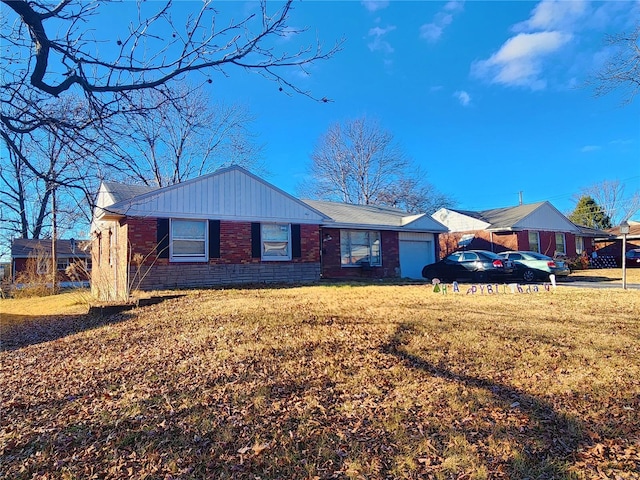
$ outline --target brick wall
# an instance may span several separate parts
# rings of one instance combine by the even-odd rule
[[[394,278],[398,277],[400,268],[399,259],[399,246],[398,233],[390,231],[381,231],[381,244],[382,266],[375,266],[365,269],[361,267],[345,266],[341,266],[340,235],[340,229],[322,228],[322,235],[323,242],[322,253],[322,274],[323,278],[345,279],[354,278]]]
[[[528,240],[526,232],[493,233],[483,230],[475,231],[439,234],[440,258],[443,258],[455,251],[459,250],[458,242],[464,234],[474,234],[475,236],[471,243],[465,248],[468,250],[484,250],[493,251],[497,253],[509,250],[524,250],[528,249]],[[526,248],[522,248],[523,240],[526,241]]]
[[[199,288],[220,285],[270,283],[309,283],[316,282],[320,277],[320,263],[265,262],[261,263],[223,264],[202,263],[198,264],[192,263],[176,265],[154,265],[144,272],[144,277],[138,288],[142,290],[149,290],[194,287]],[[135,274],[132,267],[131,275]]]
[[[151,290],[156,289],[221,285],[245,283],[300,283],[317,281],[320,277],[319,225],[300,225],[301,257],[285,262],[276,261],[266,262],[251,256],[251,222],[221,221],[220,226],[220,258],[211,258],[206,262],[187,262],[173,263],[167,258],[157,258],[157,218],[128,217],[119,224],[112,222],[103,224],[102,240],[94,239],[94,266],[99,258],[98,244],[102,243],[102,263],[93,276],[100,298],[111,299],[128,294],[129,289]],[[105,245],[108,241],[108,230],[118,234],[118,241],[117,256],[110,263],[105,255]],[[125,279],[120,273],[126,271]],[[132,261],[127,265],[128,257]]]

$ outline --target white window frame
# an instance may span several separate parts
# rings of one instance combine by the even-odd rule
[[[169,257],[171,262],[208,262],[208,247],[209,243],[208,234],[208,221],[205,219],[187,219],[177,218],[175,219],[171,218],[169,224]],[[174,224],[179,222],[196,222],[204,224],[204,239],[200,240],[196,240],[189,238],[176,237],[174,234]],[[203,254],[180,254],[174,252],[174,240],[183,240],[197,242],[203,242],[204,244]]]
[[[575,239],[576,253],[577,255],[581,255],[584,251],[584,237],[580,236],[576,236]]]
[[[56,265],[58,271],[65,271],[69,267],[71,263],[69,258],[57,258]]]
[[[291,224],[281,223],[260,223],[260,229],[261,241],[260,245],[261,251],[261,260],[266,261],[292,261],[292,249]],[[285,242],[282,240],[274,241],[267,238],[267,230],[274,227],[278,227],[282,232],[286,231],[287,237],[285,251],[284,255],[280,254],[270,255],[268,251],[277,251],[270,248]]]
[[[566,255],[566,237],[564,233],[560,232],[556,232],[555,235],[555,248],[554,252],[558,254],[561,254]],[[558,241],[560,237],[562,240],[562,250],[558,249]]]
[[[531,251],[538,252],[536,253],[541,253],[540,250],[540,236],[538,231],[529,231],[528,233],[529,249]],[[536,238],[536,243],[535,241],[536,249],[534,249],[532,244],[531,239],[532,234],[534,234]]]
[[[368,234],[368,256],[369,259],[368,266],[382,266],[381,232],[376,230],[343,230],[340,231],[340,251],[341,267],[347,268],[358,267],[362,267],[363,263],[360,261],[352,262],[351,259],[354,258],[352,249],[351,238],[351,234],[354,233],[360,234],[364,233]],[[371,262],[372,254],[376,240],[378,241],[378,258],[376,262]],[[348,249],[347,256],[343,250],[343,246]],[[374,234],[378,237],[373,239],[371,234]],[[349,262],[344,262],[345,258],[349,259]]]

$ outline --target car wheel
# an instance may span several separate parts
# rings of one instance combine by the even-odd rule
[[[523,280],[527,282],[531,282],[535,280],[535,274],[532,270],[528,269],[524,271],[523,276]]]

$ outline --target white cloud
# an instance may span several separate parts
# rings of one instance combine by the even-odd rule
[[[588,6],[586,0],[543,0],[532,10],[530,18],[513,26],[512,31],[519,32],[537,30],[548,31],[561,30],[565,31],[574,29],[577,24],[582,21]]]
[[[368,48],[372,51],[381,51],[388,54],[395,52],[391,45],[385,38],[388,33],[393,31],[397,28],[394,26],[389,26],[384,28],[378,27],[374,27],[369,30],[368,36],[373,38],[368,44]]]
[[[546,86],[546,82],[542,77],[543,63],[546,58],[557,51],[572,39],[572,35],[568,33],[556,32],[537,32],[535,33],[521,33],[511,38],[505,42],[498,52],[494,53],[489,59],[475,62],[472,66],[472,73],[476,76],[491,82],[506,85],[527,87],[538,91]]]
[[[580,151],[585,153],[588,152],[596,151],[601,149],[601,147],[600,146],[592,145],[585,145],[587,146],[583,146]]]
[[[443,33],[445,28],[451,24],[453,20],[453,14],[463,10],[464,1],[449,1],[439,12],[434,15],[432,22],[421,25],[419,32],[419,37],[433,43],[439,40]]]
[[[466,106],[465,107],[469,105],[471,101],[471,98],[469,94],[465,91],[458,91],[454,92],[453,96],[457,98],[462,106]]]
[[[460,0],[461,1],[455,0],[450,0],[443,8],[444,10],[449,11],[455,12],[462,11],[464,6],[464,1]]]
[[[370,12],[374,12],[385,8],[389,5],[389,1],[383,0],[364,0],[360,3]]]

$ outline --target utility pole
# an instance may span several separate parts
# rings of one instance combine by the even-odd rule
[[[57,250],[56,246],[57,234],[57,215],[56,192],[56,187],[53,183],[52,190],[52,243],[51,247],[52,267],[52,293],[56,294],[58,289],[57,278]]]

